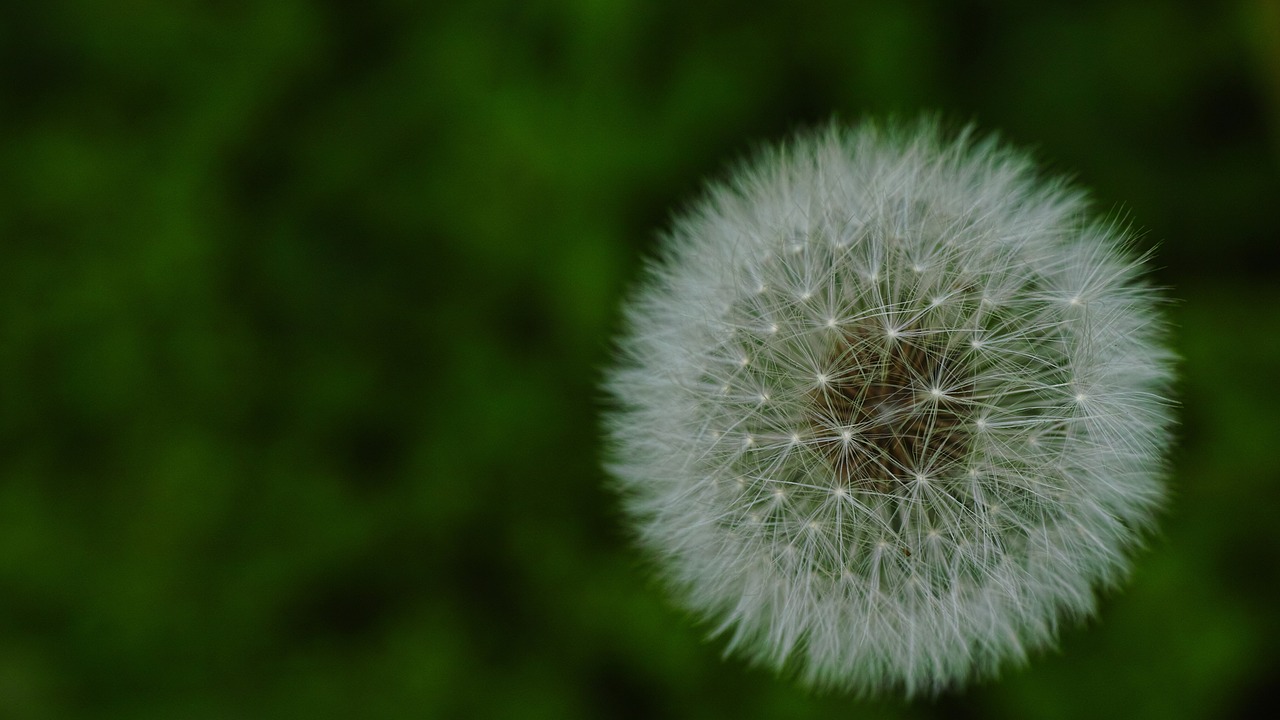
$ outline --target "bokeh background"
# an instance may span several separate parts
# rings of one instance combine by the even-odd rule
[[[1277,378],[1280,374],[1280,7],[1272,0],[1221,2],[718,2],[611,0],[428,2],[46,1],[0,10],[0,718],[924,718],[1220,718],[1275,706],[1280,616]],[[1178,299],[1170,309],[1183,362],[1172,505],[1124,591],[1105,596],[1098,619],[1063,632],[1060,647],[995,681],[920,703],[813,695],[734,660],[670,602],[630,543],[600,467],[599,378],[619,323],[618,304],[666,222],[728,163],[762,144],[826,121],[923,111],[997,131],[1093,191],[1099,211],[1129,217],[1155,252],[1154,277]]]

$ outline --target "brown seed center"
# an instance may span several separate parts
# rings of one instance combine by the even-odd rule
[[[817,436],[831,439],[822,445],[839,486],[889,493],[911,480],[946,475],[964,456],[969,440],[967,431],[973,403],[974,386],[963,370],[963,357],[939,336],[904,328],[888,335],[882,326],[866,323],[844,329],[834,347],[829,365],[838,369],[825,384],[812,394],[812,425]]]

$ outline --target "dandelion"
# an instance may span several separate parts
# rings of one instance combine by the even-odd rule
[[[732,652],[799,677],[806,685],[859,692],[929,693],[985,676],[1053,641],[1060,622],[1093,613],[1096,588],[1117,584],[1163,497],[1163,454],[1169,440],[1171,363],[1154,289],[1144,283],[1125,228],[1090,220],[1082,192],[1038,176],[1026,155],[968,131],[949,139],[933,123],[902,127],[863,125],[807,135],[744,164],[675,222],[657,261],[626,307],[627,329],[606,385],[618,404],[607,418],[614,474],[630,522],[683,605],[710,622]]]

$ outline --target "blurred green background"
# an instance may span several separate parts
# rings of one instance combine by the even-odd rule
[[[1280,685],[1280,554],[1276,390],[1280,359],[1280,9],[1275,2],[870,2],[776,3],[613,0],[319,3],[131,0],[113,3],[4,3],[0,26],[0,718],[444,718],[1245,717]],[[1094,191],[1099,211],[1130,217],[1156,252],[1155,280],[1172,288],[1177,348],[1184,358],[1173,503],[1125,591],[1105,596],[1098,619],[1063,632],[1060,648],[977,688],[914,704],[811,695],[733,659],[669,602],[629,543],[599,466],[599,375],[608,362],[620,299],[670,217],[728,162],[761,145],[830,119],[925,111],[997,131]]]

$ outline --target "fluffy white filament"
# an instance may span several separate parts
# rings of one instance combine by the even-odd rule
[[[999,664],[1052,641],[1059,620],[1092,612],[1095,586],[1117,582],[1163,494],[1162,455],[1168,441],[1170,364],[1155,294],[1140,278],[1141,261],[1129,256],[1123,228],[1089,221],[1082,193],[1036,176],[1028,158],[992,139],[946,138],[929,122],[901,128],[866,124],[804,136],[741,167],[676,222],[647,278],[626,307],[628,326],[607,385],[618,405],[609,417],[614,473],[641,543],[654,554],[681,601],[729,637],[729,648],[821,687],[867,692],[929,692],[995,672]]]

